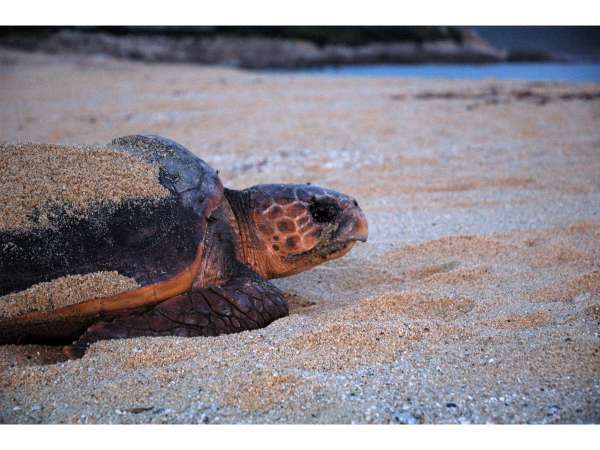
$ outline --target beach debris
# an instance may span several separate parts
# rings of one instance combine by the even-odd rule
[[[408,425],[423,424],[424,422],[424,418],[421,414],[416,414],[406,410],[394,413],[394,419],[397,423],[402,424]]]

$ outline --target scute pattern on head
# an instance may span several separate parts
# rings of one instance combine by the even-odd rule
[[[296,274],[322,263],[345,255],[357,241],[366,241],[368,233],[367,220],[355,199],[342,193],[308,184],[283,185],[279,184],[264,184],[254,186],[241,191],[226,190],[227,199],[236,212],[236,217],[242,239],[240,247],[240,258],[264,278],[276,278]]]
[[[353,200],[336,192],[310,185],[260,185],[249,189],[252,200],[252,220],[256,223],[260,240],[265,244],[265,251],[282,258],[292,254],[305,252],[316,247],[327,233],[328,239],[337,227],[328,226],[327,221],[319,222],[317,216],[313,217],[314,213],[314,205],[327,205],[340,210],[352,205]]]
[[[312,228],[308,214],[309,203],[299,199],[295,189],[286,188],[274,195],[268,195],[264,192],[262,196],[252,197],[257,203],[253,219],[258,226],[258,230],[264,242],[271,242],[270,250],[283,256],[292,250],[313,247],[317,242],[318,235],[311,234]]]

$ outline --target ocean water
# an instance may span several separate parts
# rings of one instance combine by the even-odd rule
[[[395,65],[333,66],[318,68],[274,71],[278,73],[310,75],[380,77],[431,78],[454,79],[489,79],[512,80],[551,81],[583,83],[600,82],[600,63],[499,63],[497,64],[425,64]]]

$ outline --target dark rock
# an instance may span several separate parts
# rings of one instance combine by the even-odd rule
[[[507,61],[510,62],[565,62],[565,59],[551,53],[543,51],[527,50],[510,50],[507,54]]]
[[[104,54],[120,58],[146,61],[189,62],[204,64],[218,64],[255,69],[312,67],[327,65],[442,62],[447,63],[474,63],[497,62],[505,59],[506,53],[493,47],[474,32],[450,27],[219,27],[190,28],[179,30],[126,27],[112,28],[94,27],[60,27],[37,29],[8,27],[0,32],[0,45],[19,48],[23,50],[62,53]]]
[[[418,414],[414,414],[409,411],[401,411],[394,414],[394,419],[396,423],[410,425],[423,424],[424,420],[423,416]]]

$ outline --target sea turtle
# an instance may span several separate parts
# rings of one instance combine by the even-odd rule
[[[268,279],[292,275],[346,254],[357,241],[367,241],[367,221],[356,200],[338,192],[308,184],[266,184],[238,190],[224,188],[216,172],[182,145],[163,137],[152,135],[134,135],[115,139],[102,150],[71,149],[83,162],[59,162],[57,167],[65,172],[59,176],[50,171],[44,179],[63,194],[41,206],[24,206],[24,212],[0,231],[0,343],[28,343],[35,342],[65,344],[64,353],[71,358],[81,357],[91,343],[99,340],[145,336],[212,336],[263,327],[288,314],[288,306],[281,292]],[[33,172],[44,152],[27,159],[22,147],[4,145],[3,153],[16,155],[22,170]],[[150,180],[141,187],[154,185],[155,191],[132,193],[129,177],[142,176],[144,167],[150,170]],[[110,158],[108,174],[89,173],[88,154]],[[23,202],[18,193],[25,188],[42,191],[43,187],[26,185],[31,181],[20,179],[10,186],[18,207]],[[100,289],[107,275],[109,280],[127,280],[116,292],[110,295]],[[82,207],[69,199],[74,190],[85,191],[90,202]],[[66,153],[63,147],[53,146],[54,159]],[[5,207],[1,214],[4,219],[15,212]],[[110,180],[111,173],[120,171],[118,181]],[[51,285],[63,282],[62,291]],[[134,170],[127,164],[144,166]]]

